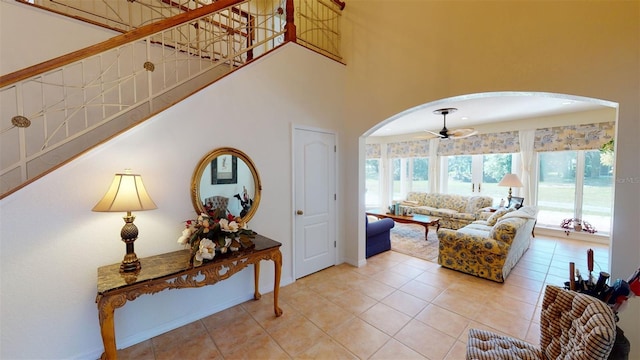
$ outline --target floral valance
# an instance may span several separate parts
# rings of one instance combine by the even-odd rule
[[[374,159],[381,158],[381,145],[379,144],[366,144],[365,148],[366,150],[366,159]]]
[[[519,140],[518,131],[511,131],[509,132],[502,132],[498,133],[482,134],[461,139],[445,139],[441,140],[438,149],[438,156],[446,156],[466,154],[479,154],[502,153],[514,153],[519,151]]]
[[[602,123],[575,125],[554,127],[536,130],[534,147],[535,151],[551,151],[574,150],[591,150],[599,148],[614,137],[615,133],[615,122],[604,122]]]
[[[397,158],[420,157],[429,157],[429,140],[416,140],[414,141],[408,141],[393,143],[389,143],[387,146],[387,154],[389,158]]]
[[[535,130],[535,151],[589,150],[597,149],[614,137],[615,127],[615,122],[604,122],[602,123],[561,126]],[[461,139],[443,139],[439,141],[437,156],[443,156],[481,154],[514,153],[520,152],[519,131],[510,131],[497,133],[483,134]],[[387,144],[387,157],[392,158],[429,157],[429,140],[414,140]],[[366,158],[381,158],[381,144],[366,144]]]

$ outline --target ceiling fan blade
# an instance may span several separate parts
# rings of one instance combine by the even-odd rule
[[[444,138],[443,134],[437,132],[426,130],[425,131],[435,136],[436,137]]]
[[[447,134],[448,134],[450,138],[455,139],[459,139],[468,137],[478,134],[477,130],[470,128],[460,128],[462,129],[449,130]]]

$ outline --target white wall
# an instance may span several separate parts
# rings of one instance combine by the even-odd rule
[[[13,0],[0,0],[0,42],[1,46],[0,55],[0,75],[4,75],[45,61],[105,40],[120,33],[92,25],[30,6],[18,3]],[[73,34],[73,40],[69,42],[69,34]]]
[[[141,125],[4,199],[0,202],[1,290],[1,358],[23,359],[97,358],[102,350],[95,299],[97,266],[121,262],[126,248],[119,238],[123,214],[90,212],[107,188],[115,173],[129,167],[142,175],[147,189],[158,206],[157,210],[135,213],[140,236],[135,244],[137,256],[142,257],[180,249],[177,239],[183,227],[182,221],[195,216],[189,195],[191,176],[200,158],[214,148],[226,146],[238,148],[252,158],[260,174],[263,190],[259,210],[249,225],[254,230],[283,243],[283,269],[282,286],[292,282],[292,242],[291,125],[296,124],[336,131],[343,112],[341,105],[344,66],[294,44],[280,49],[214,84]],[[125,347],[251,298],[253,271],[246,269],[230,279],[206,288],[170,291],[140,298],[115,311],[117,346]],[[261,289],[265,293],[273,290],[273,265],[266,263],[262,266]]]

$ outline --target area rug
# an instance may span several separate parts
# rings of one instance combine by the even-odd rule
[[[425,229],[423,225],[409,224],[404,224],[396,222],[394,228],[391,229],[391,250],[409,255],[429,261],[433,262],[437,262],[438,252],[438,240],[435,228],[430,228],[427,240],[424,237]]]

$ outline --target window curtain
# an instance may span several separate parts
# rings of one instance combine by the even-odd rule
[[[438,193],[440,188],[439,186],[440,180],[440,175],[439,177],[441,167],[440,164],[440,159],[437,154],[437,150],[439,146],[440,138],[430,139],[429,146],[429,170],[428,168],[429,176],[429,189],[430,193]]]
[[[534,169],[536,153],[534,150],[535,136],[536,130],[521,130],[519,133],[519,138],[522,172],[521,177],[523,185],[524,201],[525,205],[529,205],[532,204],[535,197],[535,186],[536,182]]]

